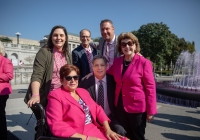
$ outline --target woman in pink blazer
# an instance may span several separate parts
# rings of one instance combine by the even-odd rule
[[[145,140],[144,134],[145,136],[146,118],[149,123],[153,119],[153,115],[157,113],[156,104],[156,90],[155,83],[152,70],[152,65],[150,61],[141,56],[137,54],[140,50],[140,46],[137,37],[130,33],[121,33],[118,38],[118,42],[117,47],[118,51],[122,56],[115,59],[113,64],[107,72],[114,76],[116,84],[115,97],[115,103],[118,119],[129,135],[128,138],[136,140]]]
[[[108,122],[110,122],[109,118],[106,115],[102,108],[91,98],[89,93],[85,89],[77,88],[78,84],[79,73],[79,69],[73,65],[67,64],[62,66],[60,70],[60,80],[62,85],[61,88],[51,91],[48,97],[48,102],[46,110],[47,117],[47,121],[51,131],[54,136],[63,137],[75,137],[82,138],[82,140],[97,140],[104,139],[102,140],[112,139],[116,140],[123,139],[123,137],[112,131],[109,126]],[[96,121],[96,118],[102,125],[101,130],[99,125]]]
[[[12,91],[11,84],[10,86],[10,81],[13,77],[13,67],[12,62],[8,59],[4,57],[5,53],[4,48],[0,43],[0,140],[6,140],[7,138],[7,128],[5,112],[6,102],[9,97],[9,95]]]

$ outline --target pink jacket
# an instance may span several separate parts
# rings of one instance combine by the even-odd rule
[[[134,58],[127,69],[122,78],[122,73],[124,58],[124,56],[115,59],[113,64],[111,68],[107,72],[113,75],[116,82],[115,99],[115,106],[117,106],[119,96],[121,89],[122,91],[122,97],[124,108],[127,112],[132,113],[141,113],[146,111],[147,113],[152,115],[157,113],[156,104],[156,89],[155,82],[152,69],[152,65],[151,62],[143,57],[136,54]]]
[[[12,62],[8,59],[0,55],[0,95],[6,95],[12,93],[12,89],[11,86],[10,81],[13,77],[13,66]]]
[[[79,103],[72,97],[71,98],[70,92],[65,90],[62,88],[58,88],[58,89],[51,91],[48,96],[48,102],[46,110],[47,117],[47,121],[49,125],[50,129],[53,134],[54,135],[60,137],[69,137],[75,133],[79,133],[83,134],[84,129],[85,125],[85,115],[84,111]],[[91,97],[89,93],[85,89],[79,88],[77,88],[76,91],[80,97],[89,107],[91,115],[93,119],[93,123],[97,126],[99,126],[96,121],[97,117],[101,124],[102,123],[106,120],[110,122],[109,118],[106,115],[102,108],[98,105],[96,103]]]

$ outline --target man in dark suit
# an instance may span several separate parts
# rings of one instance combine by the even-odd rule
[[[80,31],[80,37],[81,45],[77,47],[77,48],[72,51],[72,61],[73,65],[77,66],[79,68],[80,72],[80,79],[86,75],[92,72],[92,64],[91,62],[93,58],[93,56],[97,55],[97,50],[91,47],[90,47],[89,43],[91,40],[91,34],[89,30],[85,29],[84,29]]]
[[[127,135],[126,134],[126,132],[122,126],[120,125],[115,116],[114,95],[115,97],[115,83],[114,78],[112,75],[106,74],[108,63],[107,59],[103,56],[101,55],[97,55],[93,57],[92,64],[93,71],[94,75],[90,76],[88,79],[86,78],[82,81],[79,83],[79,87],[87,89],[94,101],[95,101],[100,105],[101,105],[107,115],[111,120],[110,126],[112,130],[123,136]],[[99,90],[102,85],[103,89]],[[100,95],[101,93],[103,96],[102,98]],[[102,92],[103,90],[103,94]]]

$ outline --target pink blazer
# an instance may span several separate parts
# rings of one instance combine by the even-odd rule
[[[65,90],[62,87],[57,89],[50,92],[48,96],[48,102],[46,110],[47,119],[50,129],[54,136],[63,137],[69,137],[75,133],[79,133],[83,134],[84,129],[85,125],[85,115],[84,111],[79,103],[72,97],[71,98],[70,92]],[[93,120],[93,123],[97,126],[99,126],[96,121],[97,117],[101,124],[102,123],[107,120],[109,122],[110,122],[109,118],[106,115],[101,106],[99,106],[91,97],[87,90],[81,88],[77,88],[76,91],[80,97],[89,107],[90,112]]]
[[[13,66],[12,62],[8,59],[0,55],[0,95],[6,95],[12,93],[12,89],[11,86],[10,81],[13,77]]]
[[[122,91],[122,97],[124,108],[127,112],[132,113],[141,113],[146,111],[147,113],[152,115],[157,113],[156,104],[156,89],[155,82],[152,69],[152,65],[151,62],[143,57],[136,54],[134,58],[127,69],[122,78],[122,73],[124,58],[124,56],[116,58],[112,66],[108,71],[108,73],[112,74],[114,77],[116,82],[115,99],[115,106],[117,106],[119,96],[121,89]]]

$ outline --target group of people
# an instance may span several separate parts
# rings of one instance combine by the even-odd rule
[[[100,25],[101,37],[98,42],[91,42],[91,32],[87,29],[80,30],[80,46],[72,51],[72,58],[70,57],[68,47],[68,35],[65,27],[61,26],[55,26],[51,30],[47,44],[40,49],[35,58],[33,68],[33,73],[31,77],[31,82],[26,95],[25,100],[29,107],[36,103],[41,103],[46,109],[47,121],[51,131],[54,136],[63,137],[77,137],[86,140],[111,139],[115,140],[124,139],[145,140],[145,134],[146,120],[150,123],[157,112],[156,107],[156,96],[155,83],[152,70],[152,65],[150,61],[139,54],[140,50],[140,46],[137,37],[130,33],[121,33],[118,37],[114,33],[114,26],[111,20],[106,19],[101,21]],[[32,109],[37,119],[40,119],[40,111]]]

